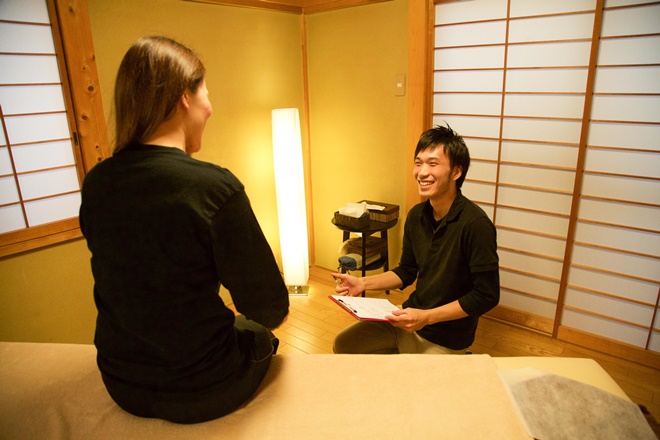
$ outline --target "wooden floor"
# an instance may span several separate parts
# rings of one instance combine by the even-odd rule
[[[656,419],[660,422],[660,370],[641,365],[630,361],[554,339],[545,334],[509,324],[484,316],[480,321],[475,342],[471,349],[475,353],[488,354],[492,356],[549,356],[591,358],[597,361],[615,380],[632,400],[646,407]],[[310,288],[308,296],[290,296],[290,314],[286,323],[274,332],[280,340],[279,352],[289,354],[307,354],[332,353],[332,345],[335,335],[345,327],[354,322],[353,318],[328,299],[328,295],[334,294],[334,282],[328,270],[314,267],[310,271]],[[388,297],[394,304],[401,304],[408,296],[400,291],[392,291]],[[369,292],[369,297],[386,297],[384,292]]]

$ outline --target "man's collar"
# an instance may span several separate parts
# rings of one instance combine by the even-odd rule
[[[452,221],[459,215],[465,205],[467,199],[463,196],[461,190],[457,189],[456,197],[454,199],[446,216],[442,219],[444,224],[445,223]],[[424,215],[428,218],[433,220],[433,208],[430,202],[430,200],[426,200],[423,209]]]

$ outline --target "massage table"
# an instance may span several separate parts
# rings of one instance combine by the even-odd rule
[[[111,399],[105,389],[96,365],[96,348],[92,345],[41,343],[0,342],[0,439],[114,439],[166,440],[171,439],[406,439],[530,439],[510,390],[500,376],[501,372],[529,371],[555,373],[566,379],[594,387],[633,405],[611,377],[594,360],[555,358],[494,358],[484,355],[278,355],[273,358],[269,372],[257,392],[249,402],[232,414],[206,423],[182,425],[159,420],[135,417],[121,410]]]

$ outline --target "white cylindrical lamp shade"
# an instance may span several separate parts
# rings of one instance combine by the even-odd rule
[[[299,116],[297,108],[273,109],[272,119],[274,169],[280,238],[280,244],[285,285],[290,286],[306,286],[309,276],[309,265],[308,242],[302,149]]]

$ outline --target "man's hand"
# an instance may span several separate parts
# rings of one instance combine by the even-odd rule
[[[333,278],[336,280],[337,284],[335,289],[337,294],[343,296],[358,296],[362,294],[365,290],[364,284],[361,279],[348,274],[332,273]]]
[[[428,324],[428,311],[414,308],[407,308],[400,310],[394,310],[391,317],[387,317],[389,323],[394,326],[402,329],[410,333],[419,330]]]

